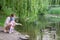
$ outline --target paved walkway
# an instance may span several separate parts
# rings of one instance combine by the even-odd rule
[[[19,38],[20,33],[18,33],[17,31],[13,31],[15,32],[10,34],[9,33],[5,33],[4,34],[3,29],[4,28],[0,27],[0,40],[18,40]]]
[[[16,31],[13,32],[15,33],[8,34],[10,33],[5,33],[4,34],[3,29],[4,28],[0,27],[0,40],[22,40],[18,38],[22,37],[26,37],[24,36],[20,33]]]

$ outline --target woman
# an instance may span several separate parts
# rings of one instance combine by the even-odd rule
[[[14,23],[16,23],[14,18],[12,17],[9,24],[10,24],[9,30],[10,28],[9,33],[10,33],[14,32],[14,28],[16,24]]]
[[[12,15],[8,16],[5,22],[4,27],[4,32],[9,32],[11,24],[10,22],[13,20],[15,20],[14,16],[15,18],[15,15],[14,14],[10,14]]]

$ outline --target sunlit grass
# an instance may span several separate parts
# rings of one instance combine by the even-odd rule
[[[1,18],[0,16],[0,26],[4,26],[4,24],[6,17],[2,16]]]

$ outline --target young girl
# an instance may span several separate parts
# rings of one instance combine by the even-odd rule
[[[16,23],[14,18],[12,18],[14,17],[10,18],[10,26],[11,24],[9,32],[10,33],[14,32],[14,29],[15,25],[21,25],[22,27],[22,24],[18,23]]]
[[[14,23],[15,21],[14,14],[11,14],[11,15],[7,17],[4,25],[4,32],[9,32],[10,31],[10,27],[11,27],[13,23],[11,23],[13,19]]]
[[[15,20],[12,16],[12,18],[10,18],[10,26],[11,24],[9,32],[10,33],[14,32],[15,23]]]
[[[22,27],[22,24],[18,23],[15,22],[15,19],[14,14],[10,14],[12,15],[9,17],[8,16],[5,22],[4,28],[4,32],[9,32],[10,33],[14,32],[14,29],[15,25],[21,25]]]

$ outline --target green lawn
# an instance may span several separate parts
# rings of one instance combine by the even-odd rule
[[[4,24],[6,17],[5,16],[1,16],[0,14],[0,26],[4,26]]]

